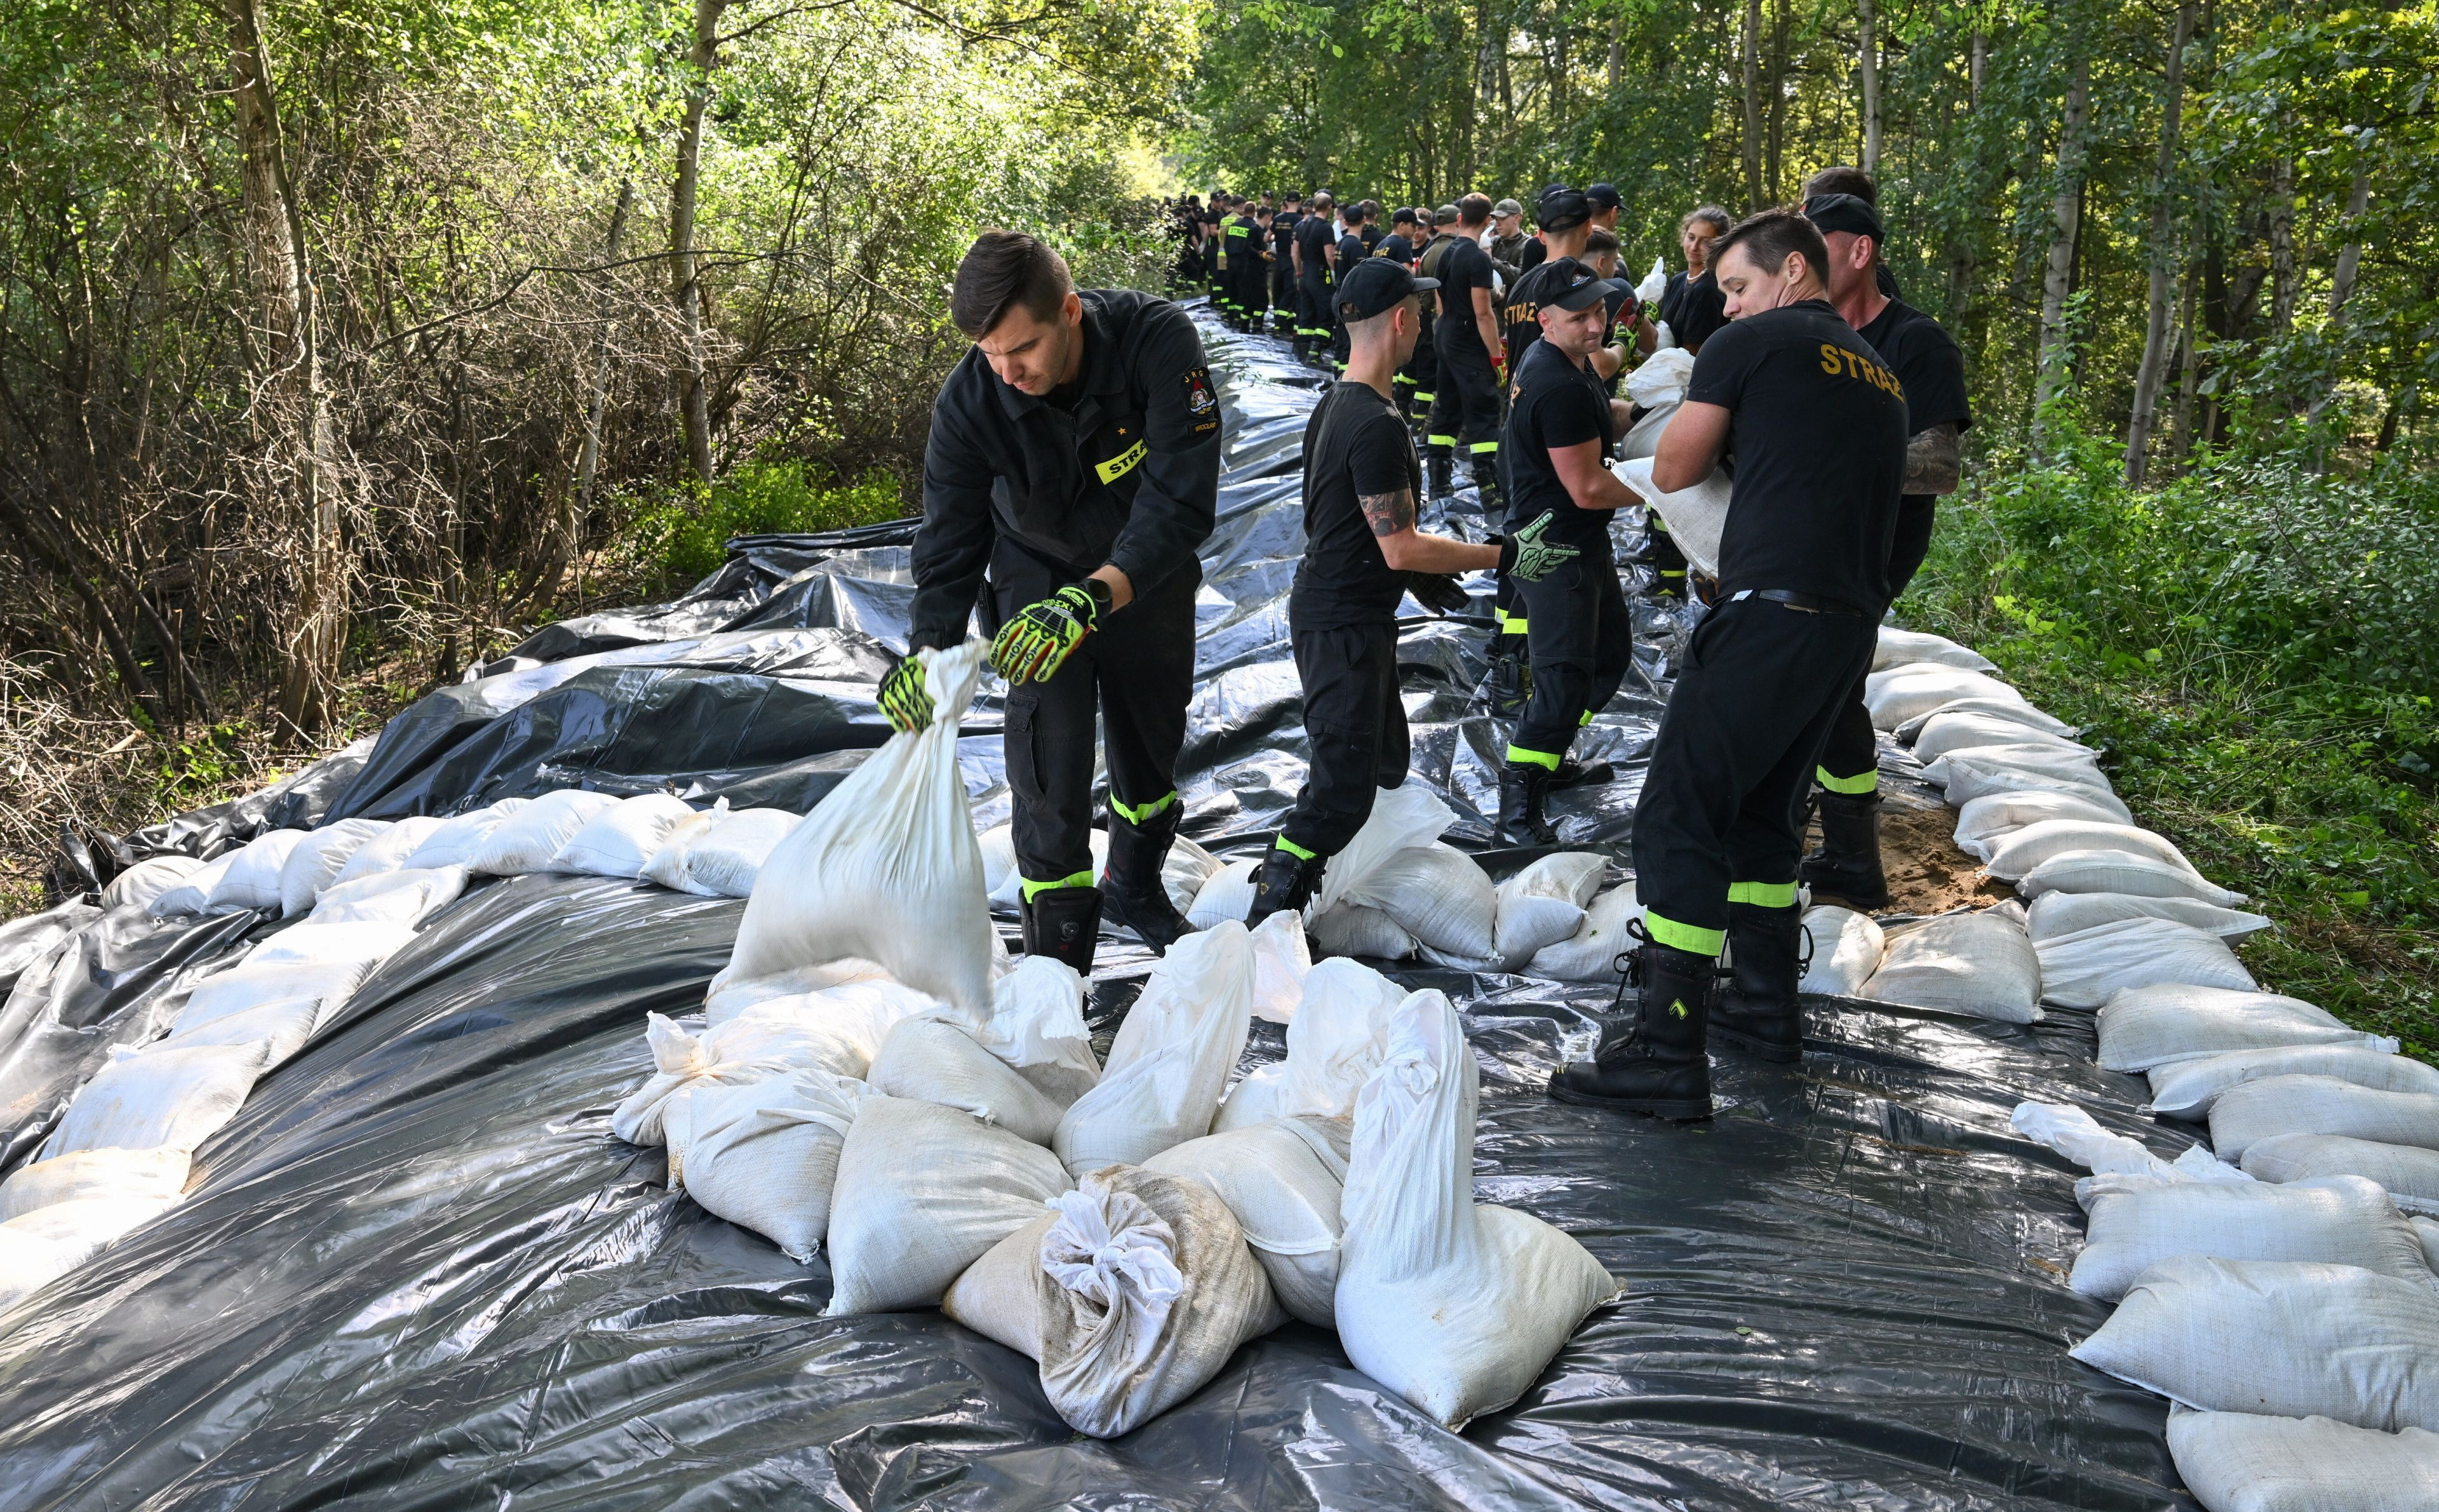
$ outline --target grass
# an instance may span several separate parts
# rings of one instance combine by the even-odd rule
[[[622,554],[641,569],[638,576],[666,589],[687,585],[718,569],[726,559],[725,543],[733,537],[780,533],[811,533],[881,523],[902,515],[899,484],[886,473],[873,472],[851,484],[840,485],[799,461],[748,462],[708,487],[676,488],[630,500],[631,518],[621,532]]]

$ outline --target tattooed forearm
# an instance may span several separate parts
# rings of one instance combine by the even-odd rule
[[[1911,495],[1944,495],[1955,491],[1961,478],[1961,450],[1957,427],[1952,423],[1941,423],[1914,436],[1908,447],[1902,492]]]
[[[1391,492],[1359,496],[1359,505],[1376,537],[1391,536],[1413,527],[1416,518],[1416,507],[1414,493],[1406,489]]]

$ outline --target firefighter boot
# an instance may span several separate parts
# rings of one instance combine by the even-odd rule
[[[1433,498],[1445,498],[1453,491],[1453,458],[1444,454],[1432,454],[1427,459],[1427,494]]]
[[[1258,925],[1273,914],[1284,911],[1301,912],[1311,899],[1329,858],[1308,854],[1280,838],[1264,855],[1255,881],[1255,891],[1244,921],[1249,929]]]
[[[1882,863],[1878,834],[1878,793],[1846,794],[1824,792],[1819,798],[1819,813],[1824,844],[1803,860],[1800,880],[1817,894],[1832,894],[1858,910],[1867,912],[1886,907],[1890,899]]]
[[[1571,757],[1563,756],[1553,775],[1551,786],[1554,792],[1579,787],[1603,786],[1614,782],[1615,774],[1613,765],[1606,760],[1580,764]]]
[[[1100,889],[1089,885],[1047,888],[1022,899],[1021,910],[1024,951],[1027,955],[1043,954],[1062,962],[1084,977],[1089,977],[1096,945],[1102,900]]]
[[[1499,784],[1500,803],[1498,828],[1500,843],[1510,845],[1555,845],[1558,838],[1543,813],[1545,803],[1555,773],[1536,763],[1511,761],[1502,766]]]
[[[1642,942],[1631,955],[1628,978],[1639,991],[1634,1017],[1607,1021],[1593,1058],[1569,1064],[1553,1076],[1549,1093],[1558,1100],[1683,1121],[1708,1118],[1712,1113],[1705,1040],[1718,964],[1710,957],[1675,949],[1648,939],[1639,919],[1629,922],[1629,934]]]
[[[1167,896],[1163,868],[1178,828],[1182,806],[1172,800],[1137,825],[1121,812],[1112,812],[1108,862],[1102,879],[1104,905],[1113,922],[1133,933],[1156,953],[1164,954],[1170,945],[1192,927]]]
[[[1803,1023],[1797,987],[1808,964],[1809,942],[1795,906],[1772,907],[1732,901],[1728,935],[1733,967],[1731,980],[1716,1004],[1710,1031],[1723,1042],[1774,1063],[1797,1063],[1803,1056]]]

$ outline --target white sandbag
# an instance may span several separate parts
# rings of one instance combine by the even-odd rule
[[[2378,1090],[2439,1095],[2439,1069],[2402,1056],[2353,1044],[2283,1045],[2234,1051],[2158,1065],[2148,1071],[2154,1113],[2196,1122],[2205,1118],[2219,1094],[2237,1085],[2270,1077],[2298,1075],[2326,1076]]]
[[[1628,374],[1624,385],[1632,403],[1639,407],[1656,407],[1660,404],[1682,401],[1693,370],[1693,354],[1680,346],[1655,350]]]
[[[1242,921],[1250,908],[1255,888],[1255,876],[1258,863],[1253,860],[1237,860],[1218,867],[1202,883],[1186,912],[1189,923],[1198,931],[1207,930],[1226,920]]]
[[[2439,1149],[2396,1145],[2346,1136],[2311,1133],[2287,1133],[2260,1139],[2248,1146],[2242,1158],[2244,1171],[2260,1181],[2282,1183],[2340,1175],[2359,1176],[2380,1184],[2402,1213],[2439,1215]]]
[[[1982,672],[1932,664],[1902,664],[1867,675],[1864,700],[1875,728],[1886,731],[1966,699],[2021,702],[2021,695],[2004,682]]]
[[[563,788],[543,795],[492,828],[466,863],[476,876],[517,876],[550,870],[553,859],[583,827],[618,808],[619,800],[608,794]]]
[[[104,887],[100,901],[104,910],[124,907],[149,908],[160,896],[202,868],[205,863],[196,858],[179,853],[151,857],[128,867]]]
[[[1048,1145],[1064,1111],[958,1024],[926,1018],[904,1021],[893,1028],[864,1077],[874,1090],[889,1095],[953,1108],[1036,1144]]]
[[[461,895],[470,878],[465,867],[454,866],[430,870],[392,870],[340,883],[326,889],[308,916],[313,924],[370,923],[417,928]]]
[[[320,894],[333,884],[340,871],[361,848],[391,828],[388,822],[366,819],[349,819],[312,831],[291,849],[280,870],[279,903],[283,916],[295,917],[310,911]]]
[[[1978,860],[1987,861],[1996,843],[2030,825],[2053,819],[2079,819],[2108,823],[2130,823],[2130,814],[2115,795],[2097,792],[2082,793],[2033,790],[1981,795],[1960,806],[1954,838],[1958,847]]]
[[[418,815],[400,820],[358,848],[332,878],[329,885],[334,887],[401,868],[447,822],[436,816]]]
[[[1584,920],[1573,935],[1536,953],[1524,969],[1525,974],[1555,981],[1586,982],[1614,980],[1618,974],[1617,956],[1635,947],[1626,926],[1643,916],[1633,881],[1629,881],[1596,897],[1586,911]]]
[[[1441,992],[1409,995],[1393,1018],[1385,1058],[1362,1089],[1343,1205],[1343,1260],[1333,1306],[1341,1342],[1353,1364],[1451,1432],[1521,1397],[1591,1309],[1621,1294],[1619,1286],[1583,1246],[1560,1231],[1514,1209],[1476,1204],[1471,1197],[1478,1071],[1453,1009]]]
[[[1801,920],[1810,938],[1811,961],[1799,983],[1799,990],[1850,998],[1860,996],[1885,958],[1886,939],[1882,927],[1869,916],[1846,908],[1824,904],[1806,908]]]
[[[259,1056],[259,1073],[266,1074],[296,1054],[313,1035],[324,1018],[320,1000],[292,999],[269,1001],[240,1012],[225,1015],[190,1029],[183,1030],[159,1042],[165,1047],[232,1046],[251,1048]]]
[[[1165,1148],[1207,1133],[1228,1077],[1242,1052],[1250,1023],[1255,967],[1251,937],[1241,922],[1228,921],[1181,938],[1152,968],[1148,978],[1113,1039],[1100,1082],[1069,1107],[1057,1128],[1052,1148],[1077,1173],[1113,1164],[1139,1165]]]
[[[283,930],[255,947],[246,964],[267,966],[279,963],[362,964],[371,969],[402,948],[415,937],[413,928],[388,922],[322,922],[309,917],[305,922]]]
[[[2158,918],[2139,917],[2100,924],[2074,934],[2034,940],[2044,1002],[2063,1006],[2095,1009],[2120,990],[2165,983],[2185,984],[2250,991],[2258,985],[2219,937],[2186,924]]]
[[[2245,1173],[2214,1160],[2183,1165],[2161,1159],[2132,1137],[2109,1133],[2086,1111],[2073,1106],[2026,1100],[2016,1106],[2009,1122],[2017,1131],[2073,1161],[2097,1176],[2137,1176],[2163,1182],[2192,1180],[2244,1181]],[[2107,1183],[2078,1183],[2078,1199],[2087,1207],[2102,1193],[2114,1189]]]
[[[2172,1256],[2195,1254],[2232,1260],[2310,1261],[2357,1266],[2428,1287],[2433,1278],[2413,1233],[2377,1184],[2360,1177],[2338,1176],[2288,1183],[2167,1182],[2120,1176],[2095,1191],[2088,1208],[2088,1238],[2069,1276],[2072,1290],[2106,1301],[2119,1300],[2148,1268]]]
[[[147,906],[151,916],[157,918],[200,915],[205,911],[212,891],[235,861],[239,852],[232,851],[200,865],[157,893]]]
[[[1041,1263],[1041,1241],[1059,1216],[1055,1208],[1041,1213],[998,1241],[956,1278],[942,1296],[941,1311],[952,1320],[1038,1362],[1042,1351],[1041,1329],[1046,1317],[1042,1289],[1049,1282]]]
[[[257,1046],[199,1045],[188,1049],[166,1042],[139,1048],[115,1047],[109,1062],[75,1095],[43,1150],[45,1159],[107,1147],[191,1149],[232,1119],[261,1073],[262,1051]]]
[[[1486,873],[1469,856],[1445,844],[1436,843],[1399,850],[1373,868],[1341,896],[1344,901],[1380,908],[1421,944],[1456,955],[1475,958],[1492,955],[1495,944],[1496,889]]]
[[[1925,632],[1912,631],[1883,623],[1878,630],[1871,671],[1878,672],[1907,665],[1952,667],[1973,671],[1996,672],[1996,665],[1982,655],[1948,638]]]
[[[1659,440],[1682,405],[1682,399],[1671,399],[1647,408],[1647,412],[1632,422],[1619,441],[1615,455],[1621,462],[1655,457]]]
[[[1292,1022],[1303,997],[1305,980],[1312,966],[1312,956],[1300,914],[1283,910],[1269,916],[1248,933],[1255,958],[1251,1007],[1254,1016],[1284,1025]]]
[[[1284,1322],[1266,1277],[1226,1205],[1206,1186],[1138,1167],[1115,1166],[1092,1172],[1051,1201],[1057,1217],[1041,1240],[1039,1263],[1049,1284],[1041,1288],[1041,1377],[1045,1395],[1065,1422],[1083,1433],[1107,1439],[1127,1432],[1188,1397],[1216,1377],[1239,1346]]]
[[[2146,1072],[2160,1066],[2236,1051],[2304,1045],[2346,1045],[2393,1054],[2398,1046],[2395,1041],[2352,1030],[2323,1009],[2298,999],[2270,993],[2179,985],[2159,985],[2122,991],[2102,1005],[2097,1019],[2099,1064],[2111,1071]]]
[[[2188,1254],[2166,1258],[2133,1284],[2111,1319],[2070,1353],[2074,1359],[2188,1407],[2290,1417],[2324,1416],[2378,1432],[2439,1428],[2439,1298],[2427,1278],[2408,1281],[2348,1264],[2226,1259]],[[2291,1188],[2265,1186],[2249,1190],[2275,1194]]]
[[[178,1201],[111,1196],[92,1197],[57,1203],[0,1223],[0,1312],[4,1312],[168,1209]]]
[[[2052,792],[2096,802],[2114,798],[2107,780],[2088,769],[2079,768],[2063,774],[2000,765],[1983,766],[1967,758],[1960,765],[1949,765],[1958,757],[1941,757],[1944,768],[1943,799],[1951,807],[1960,809],[1982,797],[2037,792]]]
[[[1612,473],[1666,523],[1670,536],[1695,570],[1706,577],[1717,577],[1725,525],[1733,501],[1733,483],[1726,471],[1716,469],[1698,483],[1678,490],[1662,490],[1653,480],[1653,457],[1644,456],[1613,465]]]
[[[792,1258],[806,1262],[817,1251],[828,1229],[833,1186],[846,1135],[868,1089],[863,1082],[809,1067],[781,1073],[749,1084],[702,1084],[683,1090],[668,1102],[665,1117],[672,1185],[715,1216],[768,1237]]]
[[[2040,1021],[2041,979],[2037,954],[2021,923],[1999,909],[1944,916],[1898,930],[1887,930],[1883,961],[1859,996],[1875,1001],[1962,1013],[1995,1022],[2023,1023]]]
[[[1091,1046],[1091,1030],[1082,1014],[1083,981],[1073,969],[1051,956],[1028,954],[994,984],[992,1015],[974,1038],[1062,1111],[1099,1081],[1102,1068]]]
[[[1932,720],[1952,713],[1988,716],[2029,728],[2045,735],[2073,738],[2079,729],[2042,711],[2012,691],[2005,697],[1970,697],[1937,705],[1897,725],[1890,732],[1900,743],[1911,744]]]
[[[840,1157],[828,1234],[834,1290],[826,1315],[832,1317],[936,1307],[952,1282],[1002,1239],[1037,1218],[1044,1202],[1074,1184],[1059,1159],[1049,1150],[946,1107],[875,1094],[863,1099]]]
[[[709,809],[693,811],[669,828],[658,848],[637,873],[639,880],[676,891],[692,891],[687,885],[687,855],[693,844],[703,837],[730,815],[727,799],[720,798]]]
[[[779,845],[804,824],[801,816],[777,809],[750,809],[732,811],[693,841],[685,853],[685,868],[678,889],[699,896],[750,898],[764,864]]]
[[[1173,840],[1164,863],[1163,875],[1164,887],[1172,904],[1182,915],[1191,908],[1202,885],[1221,865],[1220,859],[1188,838],[1178,836]]]
[[[2046,939],[2078,933],[2104,924],[2136,918],[2163,919],[2203,930],[2231,946],[2274,926],[2273,921],[2260,915],[2224,908],[2189,898],[2148,898],[2124,894],[2050,892],[2028,904],[2027,930],[2037,946]]]
[[[2439,1505],[2439,1434],[2412,1427],[2396,1434],[2359,1428],[2323,1416],[2294,1418],[2242,1413],[2173,1410],[2165,1432],[2171,1454],[2189,1493],[2208,1512],[2427,1512]]]
[[[2027,875],[2042,863],[2065,852],[2091,850],[2127,852],[2146,856],[2187,873],[2199,874],[2173,843],[2151,831],[2128,825],[2082,819],[2059,818],[2038,821],[2020,828],[1993,846],[1986,866],[1989,875],[2010,882]]]
[[[25,1165],[0,1183],[0,1223],[62,1202],[97,1198],[116,1198],[136,1201],[174,1202],[181,1198],[189,1176],[191,1154],[181,1149],[105,1147],[63,1155]]]
[[[2243,1082],[2219,1094],[2208,1116],[2214,1147],[2224,1160],[2240,1161],[2252,1143],[2280,1134],[2325,1134],[2430,1149],[2439,1149],[2439,1094],[2376,1089],[2332,1076],[2290,1074]]]
[[[694,816],[694,809],[683,800],[666,793],[648,793],[622,799],[587,822],[560,847],[544,868],[550,871],[630,879],[637,877],[676,828]]]
[[[1351,958],[1330,958],[1314,967],[1306,981],[1306,1004],[1287,1028],[1287,1058],[1251,1073],[1232,1089],[1211,1125],[1214,1133],[1306,1114],[1326,1119],[1351,1117],[1360,1090],[1385,1053],[1388,1024],[1406,994],[1400,986]]]
[[[1924,779],[1948,791],[1943,794],[1953,807],[1966,801],[1955,785],[1963,777],[1980,778],[1992,785],[2029,786],[2061,786],[2086,792],[2109,792],[2110,787],[2095,757],[2056,744],[2025,743],[1977,746],[1952,750],[1924,763]]]
[[[1309,1119],[1296,1118],[1228,1130],[1164,1150],[1142,1167],[1209,1186],[1236,1218],[1280,1304],[1290,1315],[1319,1327],[1335,1328],[1335,1290],[1341,1268],[1341,1205],[1346,1164]]]
[[[1341,902],[1312,919],[1308,937],[1314,952],[1326,956],[1400,960],[1415,957],[1420,947],[1416,940],[1383,911],[1372,907]],[[1251,886],[1248,882],[1247,898],[1250,903]]]
[[[1920,722],[1912,748],[1914,758],[1926,765],[1949,752],[1996,747],[2029,746],[2053,750],[2067,759],[2089,758],[2097,761],[2094,749],[2061,736],[2054,736],[2002,716],[1972,711],[1942,709]]]
[[[896,1023],[909,1017],[950,1014],[951,1010],[937,1000],[894,981],[872,963],[845,960],[822,968],[785,973],[774,978],[727,980],[716,975],[705,1004],[705,1028],[717,1028],[757,1008],[804,1015],[834,1028],[860,1046],[867,1063]]]
[[[864,761],[770,852],[762,866],[739,925],[730,970],[754,977],[849,956],[876,961],[899,980],[949,1003],[977,1027],[990,1012],[994,934],[956,749],[960,722],[982,669],[985,644],[975,639],[949,651],[919,651],[936,716],[923,731],[898,734]],[[717,830],[697,847],[688,863],[700,881],[703,849],[721,845]]]
[[[434,869],[454,865],[472,866],[492,831],[531,806],[534,800],[512,796],[445,819],[399,863],[401,869]]]
[[[683,1090],[704,1085],[745,1085],[801,1069],[819,1069],[846,1077],[860,1077],[871,1057],[850,1031],[831,1027],[781,1005],[764,1004],[696,1037],[662,1014],[647,1014],[646,1038],[655,1069],[612,1113],[612,1133],[632,1145],[663,1145],[668,1102]]]
[[[336,1011],[369,973],[372,964],[361,961],[263,963],[249,958],[228,970],[205,979],[192,989],[173,1023],[171,1035],[191,1034],[213,1023],[272,1004],[302,1003],[315,1006],[321,1019]]]
[[[2409,1219],[2423,1249],[2425,1260],[2439,1273],[2439,1218],[2411,1214]]]
[[[2018,891],[2028,900],[2051,892],[2127,894],[2136,896],[2193,898],[2219,907],[2232,907],[2247,900],[2244,894],[2217,887],[2188,868],[2145,855],[2118,851],[2085,849],[2059,852],[2039,863],[2017,881]]]
[[[1525,969],[1538,952],[1574,937],[1607,872],[1608,857],[1595,852],[1559,852],[1539,859],[1497,887],[1494,951],[1504,970],[1516,971]]]
[[[1404,849],[1432,845],[1454,821],[1454,813],[1440,797],[1419,782],[1412,782],[1377,793],[1372,812],[1345,847],[1329,860],[1306,913],[1307,919],[1318,919],[1365,881],[1376,869]],[[1243,918],[1242,909],[1231,916]]]
[[[261,834],[235,853],[206,899],[205,912],[217,914],[250,910],[277,911],[281,905],[280,879],[288,858],[308,836],[305,830],[286,828]]]

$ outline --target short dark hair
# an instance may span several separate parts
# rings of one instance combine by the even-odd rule
[[[1846,165],[1833,165],[1819,169],[1805,180],[1799,199],[1808,199],[1818,195],[1836,193],[1850,194],[1877,205],[1877,186],[1873,175],[1858,167]]]
[[[1457,202],[1459,223],[1467,225],[1478,225],[1484,223],[1489,219],[1493,203],[1488,196],[1477,191],[1466,195]]]
[[[1688,212],[1681,221],[1679,229],[1681,233],[1697,222],[1703,222],[1714,227],[1714,237],[1726,233],[1733,225],[1733,217],[1722,207],[1716,205],[1702,205]]]
[[[1715,271],[1721,267],[1729,251],[1742,246],[1749,260],[1766,274],[1780,273],[1789,253],[1802,254],[1814,276],[1825,281],[1828,257],[1825,241],[1817,227],[1798,210],[1782,206],[1757,211],[1738,222],[1713,242],[1709,266]]]
[[[1020,306],[1041,321],[1054,318],[1074,288],[1069,271],[1060,255],[1038,239],[1021,232],[992,230],[979,236],[959,264],[952,291],[951,312],[953,325],[970,340],[980,340],[998,325],[1011,308]]]
[[[1584,257],[1587,261],[1593,255],[1604,252],[1615,252],[1620,250],[1620,240],[1613,231],[1605,227],[1593,227],[1588,235]]]

